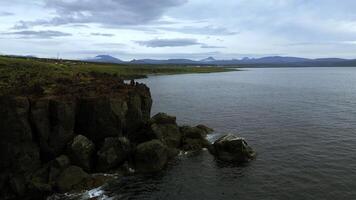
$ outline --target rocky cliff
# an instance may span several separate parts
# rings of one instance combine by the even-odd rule
[[[61,169],[54,164],[61,155],[72,165],[80,166],[85,172],[93,172],[100,168],[95,160],[99,157],[95,154],[106,143],[107,138],[130,138],[132,143],[136,143],[135,138],[139,138],[140,129],[146,125],[150,118],[150,112],[152,101],[149,90],[145,85],[136,83],[125,84],[120,80],[113,77],[96,78],[96,81],[88,82],[84,85],[73,82],[66,84],[62,91],[53,92],[49,95],[42,92],[23,95],[4,95],[0,96],[0,176],[0,199],[5,198],[11,199],[20,197],[41,196],[56,190],[56,183],[52,184],[50,179],[56,172],[60,173]],[[85,147],[91,145],[92,149]],[[86,144],[84,140],[88,140]]]
[[[60,193],[84,190],[99,186],[106,182],[111,177],[105,176],[100,172],[111,173],[153,173],[161,170],[166,166],[168,161],[177,155],[181,151],[193,151],[208,148],[218,158],[229,158],[228,161],[251,159],[253,152],[242,139],[233,137],[226,137],[218,143],[210,144],[205,136],[214,130],[202,125],[194,127],[177,125],[176,118],[160,112],[150,119],[152,101],[149,88],[144,85],[132,81],[128,84],[117,77],[110,75],[77,75],[73,79],[65,80],[57,80],[55,85],[47,84],[45,88],[40,85],[5,94],[0,96],[0,199],[43,199],[56,192]]]

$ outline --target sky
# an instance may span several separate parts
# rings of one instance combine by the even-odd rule
[[[154,59],[185,58],[197,60],[212,56],[218,59],[236,59],[246,57],[285,56],[293,56],[313,58],[328,57],[356,58],[356,0],[225,0],[221,1],[213,0],[57,0],[0,0],[0,54],[21,55],[31,55],[41,57],[58,57],[72,59],[80,59],[93,57],[97,55],[111,55],[124,60],[150,58]]]

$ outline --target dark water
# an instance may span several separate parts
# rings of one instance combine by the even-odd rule
[[[155,176],[147,177],[128,177],[114,184],[107,193],[108,196],[124,199],[202,199],[221,200],[231,199],[250,200],[261,199],[265,200],[308,199],[343,199],[347,200],[356,199],[356,68],[297,68],[279,69],[250,69],[241,72],[164,76],[156,76],[142,81],[148,84],[151,89],[154,101],[153,112],[162,111],[177,116],[179,123],[192,124],[203,123],[215,129],[218,135],[229,132],[246,138],[248,142],[259,153],[256,160],[244,166],[232,166],[216,162],[206,151],[179,157],[167,170]]]

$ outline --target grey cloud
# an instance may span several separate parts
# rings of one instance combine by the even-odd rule
[[[149,47],[155,48],[158,47],[177,47],[186,46],[198,45],[202,44],[200,43],[195,39],[191,39],[187,38],[186,39],[182,38],[179,38],[175,39],[156,39],[144,41],[136,41],[139,45]]]
[[[46,31],[19,31],[2,33],[2,35],[8,35],[17,36],[20,38],[27,38],[44,39],[51,39],[57,37],[71,36],[71,34],[58,31],[52,31],[48,30]]]
[[[204,44],[200,46],[202,47],[200,48],[211,49],[218,49],[225,48],[227,47],[220,46],[208,45]]]
[[[0,12],[0,16],[10,16],[14,15],[14,13],[8,12]]]
[[[22,20],[20,21],[18,21],[12,28],[12,29],[19,30],[24,29],[28,29],[29,27],[29,23]]]
[[[93,45],[97,46],[109,48],[120,48],[125,47],[128,45],[121,43],[96,43]]]
[[[107,37],[111,37],[116,36],[114,34],[102,33],[91,33],[92,36],[100,36]]]
[[[84,24],[69,24],[68,27],[81,28],[89,28],[89,26]]]
[[[164,30],[176,32],[191,34],[206,35],[235,35],[239,33],[237,32],[231,31],[227,29],[222,27],[208,26],[201,27],[189,26],[185,26],[177,28],[169,27],[161,27],[158,29]]]
[[[44,20],[30,21],[26,22],[26,26],[45,25],[60,25],[76,23],[76,24],[89,23],[94,23],[106,26],[114,26],[135,25],[146,24],[152,21],[159,19],[167,9],[184,4],[187,0],[108,0],[95,1],[89,0],[74,0],[70,1],[62,0],[45,0],[45,4],[46,8],[55,10],[56,16],[48,20]]]

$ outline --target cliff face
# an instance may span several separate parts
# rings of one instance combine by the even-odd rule
[[[131,142],[135,143],[134,138],[140,138],[136,134],[140,133],[139,129],[145,125],[149,119],[152,101],[149,90],[145,85],[134,83],[126,84],[118,80],[103,80],[102,82],[85,85],[84,90],[78,90],[73,83],[65,89],[73,92],[65,92],[66,96],[57,92],[50,95],[6,96],[0,97],[0,182],[0,197],[9,199],[31,194],[43,194],[43,191],[51,191],[50,185],[51,167],[55,159],[61,155],[68,154],[69,144],[77,135],[83,135],[97,145],[102,144],[105,138],[112,137],[123,137],[132,138]],[[107,87],[110,92],[106,92]]]

